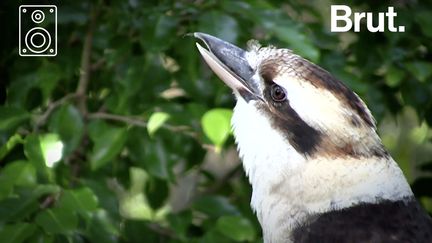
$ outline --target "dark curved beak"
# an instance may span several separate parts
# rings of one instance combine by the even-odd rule
[[[259,94],[258,85],[253,81],[252,76],[254,75],[255,71],[249,64],[246,58],[246,51],[232,44],[205,33],[195,32],[193,35],[204,43],[207,49],[196,43],[198,50],[206,62],[219,78],[223,80],[225,84],[243,97],[246,101],[258,99],[261,99]]]

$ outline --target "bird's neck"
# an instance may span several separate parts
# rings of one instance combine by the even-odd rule
[[[251,204],[257,215],[263,229],[265,242],[289,242],[291,231],[308,217],[312,215],[350,207],[359,203],[376,203],[382,200],[398,201],[412,196],[411,190],[400,169],[390,156],[379,157],[375,156],[367,157],[349,157],[335,158],[321,157],[309,158],[297,152],[276,130],[269,126],[264,117],[257,117],[256,112],[251,106],[243,107],[238,102],[233,117],[233,126],[236,139],[245,170],[253,189]]]
[[[339,209],[348,208],[363,203],[378,203],[384,200],[397,201],[412,198],[412,192],[401,171],[392,159],[370,159],[318,160],[310,161],[294,170],[281,168],[274,170],[271,165],[264,166],[267,161],[245,161],[245,166],[259,163],[254,172],[249,174],[253,190],[251,205],[256,212],[263,229],[266,242],[282,242],[281,239],[288,241],[292,230],[299,225],[303,224],[308,217]]]

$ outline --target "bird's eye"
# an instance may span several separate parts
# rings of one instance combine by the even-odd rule
[[[286,100],[286,94],[284,89],[278,85],[274,84],[271,88],[271,95],[272,99],[276,102],[281,102]]]

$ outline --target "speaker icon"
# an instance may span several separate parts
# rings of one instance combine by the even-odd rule
[[[57,56],[57,7],[54,5],[21,5],[19,8],[19,56]]]

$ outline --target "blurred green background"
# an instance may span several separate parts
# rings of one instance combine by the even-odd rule
[[[2,0],[0,4],[1,39],[0,46],[0,242],[261,242],[261,230],[249,205],[251,190],[238,159],[229,123],[234,100],[229,89],[207,68],[197,52],[194,39],[184,34],[197,31],[209,33],[243,47],[249,39],[258,39],[262,44],[288,48],[327,69],[359,94],[368,105],[377,120],[380,134],[385,145],[403,169],[416,195],[427,209],[432,213],[432,79],[432,5],[426,1],[353,1],[349,5],[356,11],[385,12],[388,6],[394,6],[397,13],[396,25],[406,25],[405,33],[368,33],[363,22],[361,33],[330,33],[330,5],[341,1],[209,1],[200,0],[162,1],[115,0],[79,1],[43,1],[35,2]],[[18,53],[18,5],[35,4],[56,4],[58,8],[58,53],[56,57],[20,57]]]

